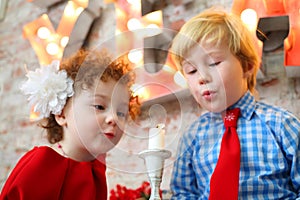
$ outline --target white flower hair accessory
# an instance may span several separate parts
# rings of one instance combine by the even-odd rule
[[[28,79],[20,88],[22,92],[26,95],[30,105],[33,106],[33,111],[38,113],[40,118],[45,118],[49,117],[51,113],[54,114],[60,114],[66,103],[67,98],[73,96],[74,92],[73,87],[73,80],[67,76],[66,70],[59,70],[60,61],[56,60],[51,63],[51,64],[46,66],[42,66],[34,71],[29,71],[26,75]]]

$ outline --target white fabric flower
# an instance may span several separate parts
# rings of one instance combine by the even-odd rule
[[[74,93],[73,88],[73,80],[67,76],[66,70],[59,70],[59,61],[55,60],[51,64],[46,66],[42,66],[34,71],[29,71],[27,74],[28,80],[20,87],[21,91],[28,97],[29,105],[33,106],[34,112],[36,112],[43,118],[49,117],[50,114],[60,114],[66,103],[67,97],[71,97]]]

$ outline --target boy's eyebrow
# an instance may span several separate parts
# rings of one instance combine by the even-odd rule
[[[218,50],[214,50],[210,52],[205,52],[205,54],[204,54],[205,56],[202,56],[206,59],[209,59],[211,56],[211,58],[221,56],[224,54],[222,51]],[[192,64],[192,62],[188,59],[184,59],[182,62],[182,64],[184,64],[188,63]]]
[[[205,51],[205,54],[208,55],[214,55],[217,54],[215,55],[223,54],[223,50],[217,49],[210,49],[209,51]]]

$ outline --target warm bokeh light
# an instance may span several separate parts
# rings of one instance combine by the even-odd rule
[[[74,2],[79,6],[84,7],[82,8],[86,8],[88,6],[89,2],[89,0],[71,0]]]
[[[46,46],[46,50],[49,55],[55,55],[59,53],[59,47],[56,43],[52,42],[50,43]]]
[[[121,30],[117,28],[115,32],[115,35],[118,35],[122,33],[122,31]]]
[[[77,2],[77,3],[73,1],[69,1],[65,8],[64,12],[65,16],[70,17],[74,17],[79,16],[84,9],[87,5],[87,2]]]
[[[162,33],[162,29],[155,24],[151,24],[147,26],[146,25],[145,33],[144,37],[151,37],[159,34]]]
[[[66,47],[67,43],[68,45],[69,37],[67,36],[63,36],[65,37],[62,37],[60,41],[60,45],[63,47]]]
[[[174,75],[174,82],[179,86],[183,88],[186,88],[187,87],[187,83],[186,80],[180,71],[177,71]]]
[[[35,121],[40,118],[39,115],[39,113],[33,111],[33,109],[32,107],[29,118],[31,122],[32,121]]]
[[[158,11],[152,12],[148,14],[143,17],[143,21],[144,21],[148,24],[152,23],[153,24],[158,24],[156,25],[161,26],[162,24],[162,11],[160,10]]]
[[[242,11],[241,16],[240,16],[242,20],[246,25],[249,29],[249,30],[254,31],[256,30],[258,20],[257,18],[257,14],[255,10],[251,9],[246,9]]]
[[[143,58],[143,54],[142,50],[132,49],[134,50],[132,50],[128,53],[128,57],[129,61],[135,64],[137,64],[141,62]]]
[[[135,11],[136,12],[140,12],[141,8],[141,0],[127,0],[127,1],[131,6],[131,10]]]
[[[71,1],[69,1],[64,11],[64,14],[69,17],[71,17],[75,15],[75,7],[74,9],[75,6],[73,2]]]
[[[40,27],[37,32],[37,36],[42,39],[47,39],[50,35],[50,30],[48,28],[43,26],[44,27]]]
[[[121,9],[117,6],[116,6],[115,10],[117,18],[120,19],[126,19],[126,13]]]
[[[132,31],[134,30],[143,28],[143,26],[141,22],[136,18],[132,18],[128,20],[127,25],[128,30]]]
[[[81,14],[81,12],[85,9],[82,7],[78,7],[80,8],[77,8],[75,12],[77,16]]]
[[[139,0],[127,0],[128,3],[132,5],[139,4],[142,2]]]

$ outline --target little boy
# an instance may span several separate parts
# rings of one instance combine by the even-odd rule
[[[256,74],[259,67],[259,59],[250,33],[238,17],[216,9],[209,9],[190,19],[181,29],[173,41],[171,52],[174,59],[187,81],[192,95],[202,108],[208,111],[196,120],[183,135],[180,142],[171,180],[172,199],[198,199],[265,199],[295,199],[300,197],[300,146],[299,142],[300,128],[300,121],[291,113],[283,109],[260,102],[255,100],[255,92]],[[230,129],[232,134],[236,130],[239,150],[231,150],[239,153],[237,158],[232,152],[230,159],[226,158],[229,164],[238,163],[236,178],[234,172],[228,172],[237,167],[227,165],[221,174],[221,178],[212,180],[216,174],[215,170],[224,158],[223,153],[223,136],[225,129],[223,120],[231,120],[238,117],[236,129]],[[239,114],[225,117],[227,111],[238,107]],[[227,148],[234,148],[232,144],[228,143]],[[236,179],[236,188],[232,182]]]

